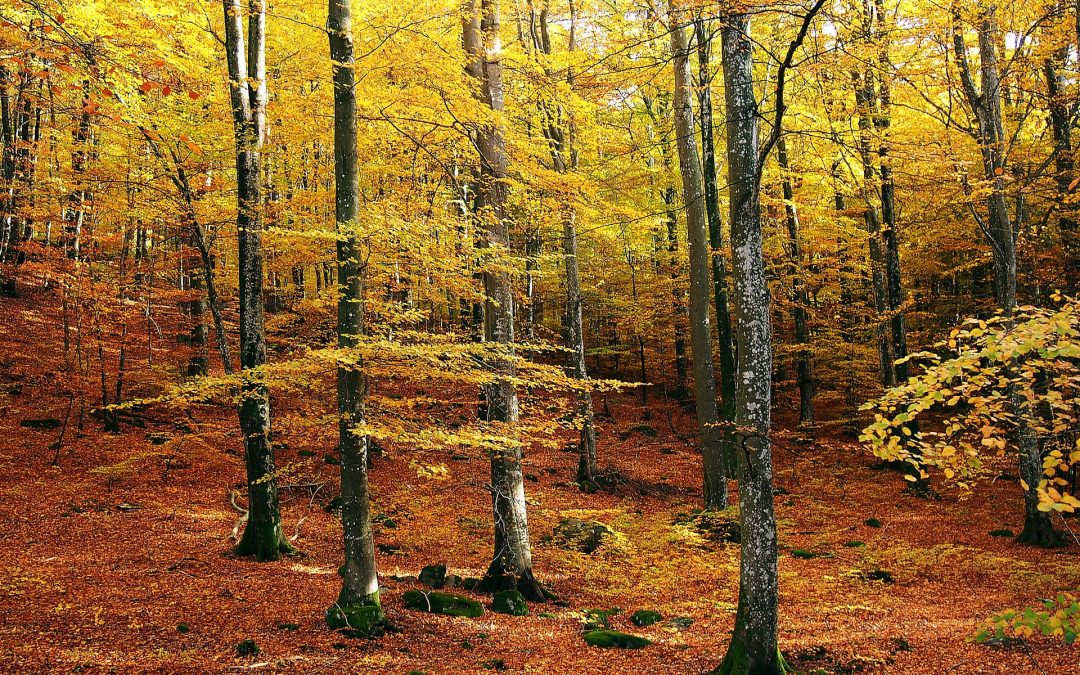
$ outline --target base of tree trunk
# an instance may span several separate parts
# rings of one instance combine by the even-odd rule
[[[1049,517],[1034,517],[1028,516],[1025,520],[1024,530],[1015,538],[1017,543],[1043,548],[1059,548],[1067,545],[1063,534],[1054,529]]]
[[[234,553],[239,556],[255,556],[258,561],[263,562],[274,561],[280,559],[282,555],[296,555],[298,551],[283,534],[279,525],[275,526],[257,526],[249,522],[240,541],[234,549]]]
[[[479,593],[496,593],[508,590],[518,590],[526,600],[536,602],[544,602],[554,597],[551,593],[545,590],[534,576],[531,569],[527,569],[520,574],[507,573],[502,568],[500,561],[496,560],[492,563],[484,577],[474,589]]]
[[[359,597],[343,588],[336,602],[326,610],[326,622],[329,628],[336,630],[350,637],[364,638],[377,637],[394,630],[383,611],[378,592],[365,597]]]
[[[720,665],[708,675],[784,675],[795,672],[787,663],[778,648],[775,659],[767,663],[756,663],[752,662],[742,642],[734,637]]]

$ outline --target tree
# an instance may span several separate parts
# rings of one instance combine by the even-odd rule
[[[706,237],[707,230],[701,166],[695,137],[689,52],[685,30],[672,7],[669,17],[672,24],[669,28],[675,83],[674,111],[676,143],[682,180],[684,209],[686,214],[690,268],[690,302],[689,311],[696,408],[703,463],[705,508],[718,510],[728,507],[727,479],[717,405],[715,377],[713,368],[710,311],[710,256]]]
[[[249,7],[247,46],[246,50],[240,0],[223,0],[225,16],[225,47],[230,81],[229,86],[235,137],[237,189],[237,221],[239,249],[240,359],[243,378],[238,414],[244,439],[249,505],[248,521],[236,551],[239,555],[253,555],[260,560],[276,560],[283,553],[293,553],[294,549],[282,532],[273,451],[270,438],[270,406],[268,390],[257,371],[266,362],[266,343],[262,296],[263,279],[262,230],[261,151],[266,133],[265,4],[260,0],[253,0]]]
[[[483,245],[497,253],[509,247],[508,215],[506,211],[509,188],[507,177],[508,159],[502,117],[504,102],[499,0],[467,0],[463,12],[463,40],[468,59],[466,71],[475,83],[475,97],[492,112],[491,117],[478,124],[474,132],[475,143],[480,155],[480,169],[475,202],[477,219],[483,231]],[[479,588],[490,592],[516,587],[527,599],[543,601],[546,596],[533,575],[520,445],[510,444],[491,453],[491,489],[495,533],[493,558]],[[497,379],[483,387],[485,420],[513,426],[519,419],[518,401],[513,378],[516,370],[513,360],[514,332],[514,302],[510,276],[505,269],[484,270],[484,339],[498,350],[488,362]]]
[[[337,370],[338,427],[342,493],[341,515],[344,545],[344,565],[338,570],[344,583],[336,602],[327,612],[327,621],[333,627],[368,634],[380,630],[386,621],[381,607],[369,502],[368,475],[369,438],[356,430],[364,421],[364,403],[365,385],[359,356],[356,363],[342,358]],[[364,331],[364,271],[367,263],[356,230],[360,201],[355,61],[351,21],[350,0],[329,0],[327,26],[334,85],[335,211],[338,268],[337,335],[338,347],[343,350],[355,350]]]

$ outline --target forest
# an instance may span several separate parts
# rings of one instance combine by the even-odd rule
[[[1080,673],[1080,3],[1040,0],[417,0],[407,8],[388,0],[3,0],[0,24],[0,673],[699,673],[741,675],[888,673]]]

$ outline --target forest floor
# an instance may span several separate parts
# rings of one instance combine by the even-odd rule
[[[281,493],[285,528],[303,555],[263,564],[231,555],[231,536],[239,516],[228,495],[244,482],[235,412],[228,406],[201,406],[178,414],[163,407],[147,409],[143,428],[125,423],[120,434],[103,433],[100,419],[87,414],[80,432],[73,418],[60,453],[50,447],[60,430],[21,427],[26,419],[66,418],[60,318],[33,297],[2,301],[7,324],[0,337],[0,672],[139,672],[474,673],[497,671],[543,673],[700,673],[716,667],[726,650],[737,600],[738,545],[713,542],[678,521],[699,505],[700,458],[692,446],[692,417],[673,402],[650,391],[647,421],[635,392],[609,396],[611,418],[600,421],[600,461],[627,478],[613,490],[586,495],[571,483],[576,455],[536,443],[524,458],[536,573],[570,606],[533,605],[529,617],[451,618],[406,610],[400,599],[425,564],[445,563],[453,575],[481,576],[491,548],[490,501],[483,487],[488,466],[480,452],[431,457],[449,468],[446,478],[420,477],[408,454],[392,448],[374,459],[372,477],[384,605],[399,632],[374,640],[347,639],[327,629],[322,616],[339,591],[340,522],[323,508],[337,492],[337,468],[324,461],[332,446],[280,442],[278,464],[291,466]],[[990,531],[1021,528],[1021,498],[1015,478],[985,485],[967,500],[950,493],[931,501],[905,494],[899,474],[879,469],[854,440],[828,434],[805,446],[780,428],[776,453],[781,586],[780,641],[783,652],[802,673],[1078,673],[1080,653],[1055,639],[1037,638],[990,647],[968,641],[985,618],[1005,608],[1027,605],[1080,584],[1080,547],[1049,551],[1028,549]],[[587,647],[582,638],[582,609],[618,609],[611,626],[652,639],[653,645],[635,652]],[[568,516],[604,522],[617,534],[589,555],[538,542]],[[688,627],[634,627],[628,616],[639,608],[694,620]],[[140,367],[133,348],[129,387],[162,377],[162,367]],[[239,657],[235,646],[248,638],[258,643],[259,655]],[[791,555],[794,549],[826,554],[809,560]],[[86,344],[92,377],[97,349]],[[297,402],[275,402],[283,411]],[[154,357],[168,362],[167,348]]]

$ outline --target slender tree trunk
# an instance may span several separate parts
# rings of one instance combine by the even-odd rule
[[[741,14],[727,17],[721,35],[726,107],[729,199],[734,286],[738,386],[736,419],[739,454],[739,499],[742,535],[738,610],[730,647],[716,673],[779,675],[786,670],[777,646],[778,610],[777,542],[772,487],[772,460],[770,443],[772,351],[769,296],[762,249],[758,147],[757,106],[753,85],[753,65],[749,15]]]
[[[251,0],[249,7],[248,48],[246,52],[240,0],[223,0],[225,19],[225,38],[236,146],[237,210],[240,319],[240,363],[244,376],[238,413],[245,446],[245,459],[249,497],[249,515],[245,531],[235,550],[238,555],[253,555],[260,560],[274,560],[294,550],[282,532],[273,452],[270,436],[269,391],[261,377],[253,371],[266,363],[266,350],[262,295],[263,282],[261,172],[261,149],[265,136],[266,75],[265,58],[265,5],[259,0]]]
[[[1008,212],[1005,194],[1006,144],[1001,101],[1001,86],[995,38],[997,31],[995,20],[996,6],[992,5],[980,11],[977,27],[980,64],[978,89],[971,70],[959,10],[953,6],[953,41],[954,55],[965,96],[976,118],[985,179],[992,187],[985,201],[988,218],[984,220],[972,209],[992,250],[994,277],[993,289],[998,306],[1004,316],[1011,317],[1016,307],[1016,270],[1015,233]],[[1017,541],[1043,547],[1059,546],[1062,541],[1061,534],[1055,530],[1049,514],[1038,510],[1037,488],[1042,481],[1042,447],[1026,420],[1030,412],[1013,392],[1011,408],[1017,422],[1011,438],[1018,451],[1021,478],[1028,486],[1025,492],[1025,525]]]
[[[795,327],[795,340],[799,348],[797,355],[797,378],[800,395],[800,424],[812,424],[814,419],[814,384],[812,372],[808,318],[809,298],[805,283],[802,278],[803,268],[799,231],[798,213],[795,206],[788,154],[785,140],[782,136],[777,143],[778,161],[782,174],[782,186],[793,279],[792,286],[793,316]]]
[[[699,91],[698,95],[701,120],[701,135],[705,202],[711,251],[713,297],[717,319],[717,331],[719,352],[721,416],[724,422],[733,423],[735,415],[736,382],[735,375],[735,354],[728,297],[727,273],[723,249],[722,220],[719,206],[711,95],[712,74],[710,66],[711,39],[704,20],[700,18],[694,22],[699,66]],[[724,457],[728,473],[735,472],[737,465],[737,460],[729,429],[723,431],[724,445]]]
[[[1047,59],[1044,70],[1047,86],[1049,115],[1055,143],[1055,176],[1060,202],[1057,207],[1060,211],[1058,225],[1064,251],[1065,291],[1072,296],[1080,291],[1080,223],[1077,218],[1076,205],[1070,203],[1070,196],[1075,188],[1070,189],[1075,176],[1075,162],[1070,105],[1065,90],[1065,79],[1059,72],[1059,64],[1065,63],[1068,51],[1064,51],[1053,58]]]
[[[712,342],[710,318],[710,254],[706,238],[706,219],[701,167],[696,144],[692,106],[692,86],[686,33],[683,27],[675,25],[669,29],[675,76],[675,94],[674,105],[675,127],[687,224],[690,271],[690,324],[697,419],[702,448],[704,505],[706,509],[723,509],[728,506],[727,479],[722,438],[718,422],[717,396],[712,357]],[[670,19],[676,20],[673,11]]]
[[[365,384],[359,358],[353,366],[339,366],[337,373],[344,565],[338,570],[344,582],[337,601],[326,613],[329,625],[368,634],[383,627],[386,622],[381,607],[370,511],[368,480],[369,437],[353,432],[364,420]],[[344,350],[355,349],[364,330],[363,295],[364,269],[363,253],[355,229],[359,212],[359,161],[358,157],[354,51],[349,0],[329,0],[327,25],[334,86],[335,215],[339,237],[337,245],[339,294],[338,305],[338,347]]]
[[[542,601],[546,598],[533,574],[520,446],[513,445],[491,453],[491,487],[494,523],[494,555],[479,589],[489,592],[516,587],[527,599]],[[478,102],[501,114],[504,106],[499,0],[465,0],[463,11],[463,41],[468,58],[467,73],[476,81]],[[496,121],[476,128],[476,145],[480,153],[480,174],[477,187],[476,214],[483,228],[486,247],[502,250],[509,249],[508,217],[505,209],[509,188],[507,181],[508,160],[504,130],[501,122]],[[485,340],[510,353],[514,344],[514,306],[510,275],[505,270],[484,272],[485,301],[483,322]],[[519,420],[518,399],[512,379],[516,369],[511,359],[497,355],[488,363],[498,379],[483,387],[487,421],[513,425]]]

